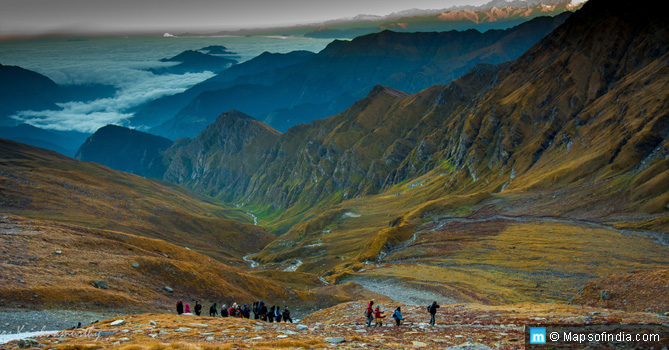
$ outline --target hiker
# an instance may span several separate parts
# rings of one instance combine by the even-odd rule
[[[380,326],[382,326],[382,318],[384,318],[387,316],[383,315],[382,316],[383,311],[380,311],[380,309],[378,305],[377,305],[374,311],[374,315],[376,319],[375,327]]]
[[[195,314],[198,316],[202,315],[201,314],[202,307],[200,303],[199,305],[199,301],[196,301],[196,305],[194,307]]]
[[[250,315],[251,311],[247,304],[244,304],[242,311],[243,318],[250,319]]]
[[[269,310],[267,314],[268,321],[271,323],[274,322],[275,311],[275,307],[273,305]]]
[[[428,311],[431,315],[431,317],[430,324],[434,326],[435,324],[435,315],[437,311],[437,310],[440,306],[438,305],[436,301],[435,301],[429,306],[428,307]]]
[[[243,318],[243,315],[242,310],[243,312],[242,306],[239,306],[238,304],[236,311],[236,317],[241,318]]]
[[[180,315],[184,313],[184,308],[183,304],[181,300],[179,300],[176,304],[176,310],[178,315]]]
[[[237,303],[235,302],[228,310],[229,317],[236,317]]]
[[[209,310],[209,316],[211,317],[215,317],[217,314],[217,304],[215,301],[211,306]]]
[[[367,323],[367,327],[370,327],[371,325],[372,320],[374,319],[374,315],[373,308],[374,302],[372,301],[370,301],[367,306],[367,311],[366,309],[365,316],[366,316],[368,320]]]
[[[221,308],[221,317],[228,317],[229,315],[228,310],[225,304],[223,304]]]
[[[284,322],[288,322],[293,323],[292,319],[290,315],[290,311],[286,305],[283,312],[283,318]]]
[[[267,315],[268,311],[267,307],[262,300],[261,302],[260,300],[259,307],[260,317],[262,321],[267,321]]]
[[[191,311],[190,307],[188,303],[186,303],[184,309],[184,313],[189,314],[191,313]]]
[[[255,301],[253,304],[252,310],[254,315],[254,319],[258,320],[259,318],[259,311],[258,306],[259,302]]]
[[[282,314],[279,306],[275,306],[275,318],[276,322],[281,322],[282,316]]]
[[[395,319],[397,327],[398,326],[400,326],[401,320],[403,320],[401,313],[401,309],[402,308],[398,307],[397,308],[394,312],[392,316]]]

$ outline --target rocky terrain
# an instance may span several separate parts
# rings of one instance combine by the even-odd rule
[[[668,321],[668,317],[647,313],[636,313],[576,306],[525,303],[500,306],[489,306],[474,304],[442,305],[437,314],[436,326],[428,326],[429,316],[423,306],[408,306],[396,303],[382,303],[382,308],[387,316],[382,327],[366,327],[363,313],[367,303],[360,301],[343,304],[316,312],[300,320],[299,324],[281,323],[269,323],[251,319],[198,317],[185,315],[179,316],[171,314],[135,314],[115,317],[88,325],[79,330],[67,331],[26,341],[13,341],[5,345],[10,350],[26,343],[48,349],[100,349],[112,347],[120,349],[323,349],[331,348],[344,349],[376,348],[383,349],[434,348],[457,350],[525,349],[525,325],[559,324],[566,325],[605,325],[615,323],[648,324],[662,324]],[[403,311],[404,323],[398,328],[389,315],[399,305]],[[669,344],[669,330],[665,328],[659,346]]]

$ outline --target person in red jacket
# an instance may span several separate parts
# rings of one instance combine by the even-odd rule
[[[367,323],[367,327],[371,327],[371,323],[374,318],[374,312],[373,308],[374,302],[372,301],[370,301],[367,306],[367,310],[366,310],[365,314],[368,319]]]
[[[387,316],[383,315],[382,316],[383,311],[380,311],[380,309],[378,305],[377,306],[374,311],[374,315],[376,319],[375,327],[380,326],[382,326],[382,318],[384,318]]]
[[[229,317],[236,317],[237,303],[235,302],[228,310]]]

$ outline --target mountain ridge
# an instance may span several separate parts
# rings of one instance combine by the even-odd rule
[[[533,44],[565,20],[571,14],[565,13],[558,16],[537,18],[505,31],[491,31],[483,33],[473,30],[462,32],[455,31],[434,33],[398,33],[386,31],[357,38],[349,42],[335,40],[319,53],[306,59],[297,59],[294,64],[266,71],[236,77],[232,84],[220,90],[203,91],[180,110],[171,112],[174,116],[157,127],[152,128],[150,132],[172,139],[185,136],[194,137],[209,124],[222,112],[232,109],[240,110],[262,121],[265,116],[275,111],[293,107],[297,113],[300,107],[309,104],[316,107],[307,110],[305,115],[292,114],[290,121],[272,119],[271,125],[278,130],[284,131],[291,126],[338,113],[357,100],[364,97],[373,86],[380,84],[413,93],[438,83],[445,83],[463,74],[478,62],[496,63],[517,57]],[[507,36],[515,39],[504,41],[505,45],[494,45]],[[524,35],[513,35],[518,32],[528,32]],[[262,98],[263,104],[255,103]],[[203,84],[195,89],[203,89]]]

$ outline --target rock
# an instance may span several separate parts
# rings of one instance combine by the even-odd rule
[[[139,268],[140,265],[137,263],[133,263],[131,266],[134,268]]]
[[[611,298],[611,296],[607,291],[603,290],[601,291],[600,292],[600,296],[601,300],[607,300]]]
[[[296,327],[297,330],[301,330],[305,331],[309,329],[309,327],[305,325],[300,324],[299,323]]]
[[[152,338],[155,338],[159,335],[155,333],[152,333],[147,335]]]
[[[120,345],[120,341],[115,341],[117,342],[113,342],[112,345]]]
[[[23,280],[19,280],[19,283],[23,284],[27,283]]]
[[[114,334],[116,332],[112,331],[100,331],[96,334],[99,336],[110,336]]]
[[[120,338],[119,341],[126,342],[131,340],[130,338],[124,337],[122,338]]]
[[[198,327],[209,327],[209,325],[208,324],[198,323],[190,323],[191,326]]]
[[[289,336],[285,335],[277,335],[277,338],[286,338]]]
[[[345,342],[345,338],[343,337],[329,337],[325,338],[325,341],[329,343],[336,344]]]
[[[207,337],[207,336],[211,336],[215,334],[214,332],[203,332],[205,333],[200,333],[200,336]]]
[[[131,331],[128,329],[123,329],[119,332],[124,333],[128,333]]]
[[[160,330],[158,334],[162,335],[166,335],[170,334],[169,332],[162,330]]]
[[[55,254],[60,255],[62,254],[62,251],[58,250],[57,251],[56,249]]]
[[[172,288],[168,286],[164,286],[164,288],[163,289],[168,292],[172,293],[173,291],[173,289]]]
[[[214,341],[215,338],[212,336],[210,336],[206,338],[206,341]]]
[[[184,332],[192,330],[190,329],[192,328],[185,327],[181,327],[179,328],[174,331],[179,332]]]
[[[20,339],[17,344],[19,348],[23,348],[21,349],[28,348],[39,347],[40,345],[36,340],[32,339]]]
[[[158,322],[151,320],[150,319],[149,324],[154,326],[158,324],[156,323]]]
[[[282,332],[287,335],[295,335],[300,333],[296,332],[290,330],[286,330]]]
[[[427,345],[428,344],[418,341],[412,341],[412,345],[415,347],[422,348],[422,347],[426,347]]]
[[[367,330],[363,329],[356,329],[355,332],[362,333],[367,333]]]
[[[483,344],[467,342],[459,345],[446,348],[443,350],[493,350],[493,349]]]
[[[138,333],[142,333],[145,331],[141,330],[134,330],[133,333],[138,334]]]
[[[123,319],[119,320],[116,320],[110,323],[111,326],[118,326],[123,325],[125,324],[125,320]]]
[[[92,286],[96,288],[103,289],[109,289],[109,286],[107,282],[102,280],[97,280],[92,282]]]

